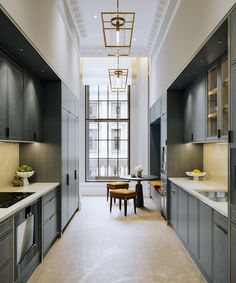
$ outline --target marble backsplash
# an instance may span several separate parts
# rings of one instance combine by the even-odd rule
[[[207,179],[212,181],[217,182],[227,187],[228,181],[228,144],[224,143],[211,143],[207,144],[203,144],[203,169],[207,174]]]
[[[19,165],[19,144],[17,143],[0,142],[0,188],[5,187],[10,185],[16,169]]]

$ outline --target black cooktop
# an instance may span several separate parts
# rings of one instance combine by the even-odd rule
[[[0,208],[7,208],[14,204],[31,195],[35,193],[33,192],[0,192]]]

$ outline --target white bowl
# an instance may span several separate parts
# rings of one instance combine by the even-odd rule
[[[186,172],[186,175],[190,177],[193,177],[193,180],[199,180],[200,177],[203,177],[207,175],[206,172],[194,173],[190,171],[191,172]]]
[[[24,185],[28,185],[29,183],[28,178],[32,176],[34,173],[34,171],[24,172],[22,172],[16,171],[16,173],[19,177],[23,178],[23,183]]]

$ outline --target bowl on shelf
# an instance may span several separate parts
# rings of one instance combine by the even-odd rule
[[[28,178],[32,176],[34,173],[34,171],[24,172],[22,172],[16,171],[17,176],[21,177],[22,179],[23,177],[23,185],[26,186],[24,185],[29,185],[29,183]]]
[[[195,173],[191,171],[187,172],[186,171],[186,175],[193,178],[193,180],[198,181],[199,179],[200,178],[206,176],[206,172]]]

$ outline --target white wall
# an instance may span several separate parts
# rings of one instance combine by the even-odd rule
[[[134,172],[134,167],[140,164],[144,167],[144,173],[148,173],[148,102],[148,58],[137,58],[137,62],[136,66],[137,70],[131,70],[136,73],[137,73],[136,84],[131,86],[130,124],[131,126],[130,139],[130,166],[131,172]],[[80,107],[80,179],[80,190],[82,195],[106,195],[106,183],[99,183],[85,182],[85,112],[85,100],[84,87],[83,85],[81,90]],[[135,183],[130,183],[131,188],[134,188]],[[146,191],[145,189],[147,184],[144,183],[144,194]],[[95,63],[97,60],[95,57],[94,59]],[[88,78],[84,81],[89,81]]]
[[[187,64],[207,38],[209,36],[224,17],[236,1],[232,0],[179,0],[176,6],[175,15],[167,33],[165,34],[164,41],[159,43],[159,47],[153,55],[151,59],[151,68],[150,83],[151,87],[150,92],[150,106],[152,106],[156,99],[162,95]]]
[[[72,38],[62,16],[62,12],[59,8],[59,2],[54,0],[0,0],[0,4],[26,36],[36,48],[58,75],[70,89],[74,94],[79,95],[79,57],[77,47]]]

